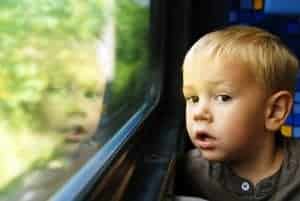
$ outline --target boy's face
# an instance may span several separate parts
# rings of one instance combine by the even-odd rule
[[[209,160],[217,161],[232,160],[239,160],[245,157],[254,157],[262,149],[267,148],[264,146],[265,140],[265,111],[267,100],[266,90],[257,82],[251,70],[246,66],[232,59],[222,58],[214,58],[202,55],[198,55],[190,58],[185,61],[183,77],[184,81],[183,92],[186,99],[186,113],[187,129],[191,140],[196,147],[201,150],[203,157]]]

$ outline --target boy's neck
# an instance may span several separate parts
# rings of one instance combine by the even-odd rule
[[[274,139],[269,143],[264,145],[266,147],[252,156],[256,156],[255,157],[249,158],[246,159],[248,160],[243,160],[232,162],[229,164],[230,166],[237,175],[250,181],[255,185],[263,179],[271,176],[275,174],[280,168],[284,158],[284,154],[283,151],[282,146],[280,146],[275,142],[275,138],[273,135]]]

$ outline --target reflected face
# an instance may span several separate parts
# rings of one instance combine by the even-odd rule
[[[188,133],[192,142],[201,152],[204,158],[215,161],[236,160],[245,156],[255,155],[263,143],[257,143],[262,141],[264,133],[265,116],[264,114],[267,102],[267,94],[265,89],[256,80],[252,72],[247,66],[237,62],[223,58],[214,58],[204,55],[198,55],[185,61],[183,77],[184,81],[183,92],[186,99],[186,119]]]

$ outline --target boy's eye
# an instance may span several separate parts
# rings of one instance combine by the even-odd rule
[[[199,101],[199,97],[197,96],[189,96],[191,97],[187,97],[186,100],[191,102],[194,103],[198,102]]]
[[[217,101],[220,102],[227,102],[231,100],[233,98],[227,95],[217,95],[216,98]]]

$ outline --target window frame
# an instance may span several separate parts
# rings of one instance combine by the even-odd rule
[[[48,200],[53,201],[79,201],[88,199],[92,199],[91,196],[92,195],[96,185],[99,185],[99,181],[104,178],[109,174],[109,169],[113,167],[116,162],[124,152],[128,151],[132,140],[139,137],[140,133],[138,131],[143,125],[147,118],[148,118],[158,105],[160,100],[162,89],[163,57],[163,39],[160,35],[163,31],[164,27],[159,23],[154,21],[154,18],[158,13],[159,6],[158,5],[157,0],[150,0],[150,34],[150,42],[149,46],[150,52],[150,63],[151,71],[155,80],[154,80],[149,90],[144,102],[121,127],[112,135],[113,137],[106,142],[64,185]],[[110,132],[109,128],[106,132]]]
[[[159,96],[156,96],[156,98],[143,104],[138,110],[119,130],[98,152],[96,152],[94,156],[90,158],[86,164],[51,198],[50,201],[76,201],[83,200],[87,195],[96,183],[99,178],[103,177],[106,172],[107,168],[111,167],[114,159],[131,138],[133,138],[136,132],[139,127],[148,116],[158,103]]]

